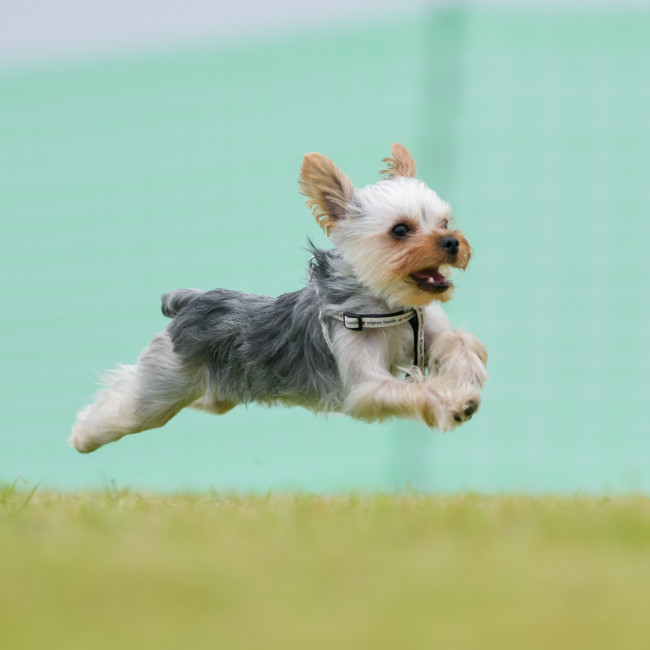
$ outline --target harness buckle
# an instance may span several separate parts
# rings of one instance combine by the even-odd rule
[[[343,323],[346,328],[350,330],[357,331],[363,331],[363,325],[362,316],[356,314],[344,313],[343,316]]]

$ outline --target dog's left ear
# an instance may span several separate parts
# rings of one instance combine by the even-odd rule
[[[386,157],[381,161],[387,164],[387,168],[379,172],[391,179],[397,177],[416,177],[416,164],[408,150],[401,143],[395,143],[391,145],[391,151],[392,157]]]
[[[338,220],[345,217],[349,200],[354,190],[354,186],[347,176],[328,158],[318,153],[311,153],[304,156],[301,170],[299,183],[301,193],[308,198],[307,205],[311,208],[318,223],[328,235],[330,231],[336,224]]]

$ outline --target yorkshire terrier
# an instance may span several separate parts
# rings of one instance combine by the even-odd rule
[[[186,406],[220,414],[246,403],[299,405],[316,412],[339,412],[364,421],[380,421],[391,417],[412,418],[444,432],[471,418],[480,406],[480,389],[486,379],[487,350],[474,335],[453,329],[440,304],[453,297],[452,268],[465,269],[470,259],[470,247],[462,232],[453,225],[450,206],[416,176],[416,164],[405,147],[394,143],[382,174],[387,178],[359,190],[327,157],[315,152],[304,156],[299,184],[316,219],[335,246],[325,251],[312,247],[309,280],[302,289],[275,298],[222,289],[207,290],[185,289],[162,295],[162,312],[173,321],[141,352],[136,365],[124,365],[109,373],[94,403],[79,412],[69,441],[79,452],[89,452],[126,435],[162,426]]]

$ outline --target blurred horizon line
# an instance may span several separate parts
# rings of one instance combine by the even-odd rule
[[[151,56],[170,51],[181,52],[189,49],[231,45],[259,39],[263,41],[294,36],[316,22],[314,34],[337,27],[354,28],[395,18],[405,18],[446,9],[530,11],[548,10],[565,12],[580,11],[587,13],[608,10],[617,12],[648,8],[647,0],[567,0],[528,0],[517,2],[510,0],[403,0],[398,5],[388,0],[334,0],[308,5],[295,0],[284,0],[270,5],[259,0],[250,0],[236,5],[198,0],[156,2],[156,0],[120,0],[96,2],[83,7],[73,0],[36,0],[28,5],[18,4],[4,11],[0,23],[0,73],[90,61],[99,61],[125,56]]]

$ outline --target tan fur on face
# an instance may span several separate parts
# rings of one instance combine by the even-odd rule
[[[404,146],[399,143],[395,143],[391,145],[391,151],[392,157],[386,157],[381,161],[388,164],[386,169],[379,172],[386,176],[391,179],[399,176],[416,178],[416,164],[408,150]]]
[[[445,231],[441,233],[415,233],[410,235],[407,240],[397,241],[387,236],[385,249],[390,271],[392,277],[410,283],[408,276],[419,271],[430,268],[437,268],[444,264],[450,264],[456,268],[465,269],[470,260],[471,252],[468,242],[460,231]],[[409,292],[408,304],[415,305],[427,304],[433,300],[446,302],[452,298],[454,287],[452,283],[447,290],[440,293],[432,293],[421,291],[414,282],[412,288]],[[455,259],[451,258],[439,244],[440,240],[447,236],[455,236],[459,242],[459,251]]]
[[[407,240],[393,242],[389,241],[393,249],[391,270],[398,276],[406,276],[421,270],[434,267],[438,267],[443,264],[450,264],[455,267],[464,270],[467,266],[471,256],[471,252],[468,242],[460,231],[444,231],[444,234],[433,233],[410,234]],[[449,257],[445,249],[440,246],[440,239],[450,236],[455,237],[459,243],[459,250],[455,259]],[[399,253],[395,253],[395,245],[401,245]]]
[[[348,177],[328,158],[318,153],[310,153],[304,157],[301,170],[299,183],[301,193],[308,197],[307,204],[312,211],[318,223],[328,235],[339,219],[345,217],[347,210],[347,205],[354,188]]]
[[[446,302],[452,298],[454,289],[453,284],[440,293],[429,292],[421,289],[409,276],[413,273],[432,267],[437,268],[445,263],[464,270],[470,260],[470,248],[461,231],[435,230],[412,232],[406,239],[398,240],[386,233],[370,238],[357,250],[358,257],[351,258],[363,282],[381,292],[384,298],[397,309],[400,305],[419,306],[426,305],[434,301]],[[451,258],[439,244],[441,237],[454,236],[459,240],[459,252],[455,259]]]

